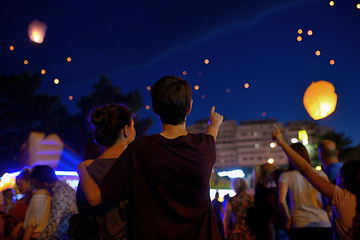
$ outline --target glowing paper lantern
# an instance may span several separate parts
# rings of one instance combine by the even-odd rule
[[[335,93],[335,89],[333,85],[329,82],[323,80],[316,82],[314,82],[306,89],[303,100],[303,103],[309,115],[315,120],[323,119],[333,113],[336,107],[337,101],[337,94]]]
[[[46,34],[47,27],[46,24],[37,20],[34,20],[29,24],[28,29],[28,35],[31,40],[32,41],[37,43],[40,44],[42,43]]]

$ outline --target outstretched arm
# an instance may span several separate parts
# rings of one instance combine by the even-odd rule
[[[216,140],[218,133],[219,127],[223,121],[223,116],[215,111],[215,107],[214,105],[211,109],[210,118],[209,123],[210,121],[210,125],[206,132],[206,133],[211,135],[215,138],[213,139]]]
[[[77,168],[77,171],[79,175],[80,181],[81,186],[90,205],[95,206],[99,205],[101,202],[101,194],[100,190],[98,186],[90,176],[88,173],[86,168],[94,161],[92,160],[87,160],[80,163]]]
[[[285,142],[279,129],[275,123],[274,127],[274,131],[272,134],[272,136],[282,148],[288,156],[292,162],[297,168],[307,179],[317,190],[329,199],[332,200],[334,191],[335,185],[329,182],[324,179],[314,171],[309,163],[300,155],[294,150]]]

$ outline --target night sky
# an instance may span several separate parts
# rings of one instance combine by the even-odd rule
[[[298,120],[312,120],[303,106],[303,96],[306,89],[313,81],[325,80],[332,83],[338,96],[338,103],[335,112],[327,118],[316,121],[321,125],[334,127],[336,133],[342,132],[354,140],[354,145],[360,144],[360,115],[358,106],[360,102],[360,9],[356,8],[360,0],[335,1],[332,7],[327,0],[291,0],[171,1],[92,1],[88,0],[64,1],[55,0],[47,1],[6,0],[0,2],[0,74],[21,73],[25,71],[38,72],[46,70],[40,91],[59,94],[71,112],[77,112],[76,100],[92,91],[94,82],[98,81],[101,75],[106,75],[124,93],[138,89],[144,97],[145,104],[152,107],[148,87],[164,75],[174,75],[184,77],[194,88],[197,84],[200,89],[194,91],[194,103],[192,112],[188,118],[188,125],[207,117],[212,105],[229,120],[246,120],[275,119],[282,122]],[[35,19],[47,23],[47,33],[43,43],[39,44],[30,41],[27,34],[27,27]],[[160,123],[156,120],[148,134],[160,131]],[[151,110],[142,109],[140,116],[154,116]],[[54,84],[55,77],[59,79],[59,84]],[[318,50],[322,53],[318,56],[314,53]],[[331,65],[329,60],[334,60],[335,64]],[[302,41],[297,40],[298,36],[302,36]],[[308,35],[308,30],[312,31],[313,35]],[[243,87],[248,82],[249,88]],[[304,33],[298,34],[300,28]],[[71,62],[66,61],[71,56]]]

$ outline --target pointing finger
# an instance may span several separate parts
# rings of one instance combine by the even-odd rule
[[[214,114],[215,110],[215,106],[212,106],[211,110],[211,114]]]

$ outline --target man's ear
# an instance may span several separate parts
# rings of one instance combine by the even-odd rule
[[[126,125],[123,130],[123,133],[125,138],[130,135],[130,132],[131,130],[129,125]]]
[[[193,99],[192,98],[190,105],[187,115],[191,112],[193,103]]]

